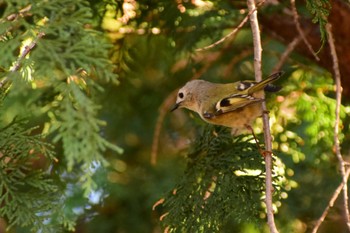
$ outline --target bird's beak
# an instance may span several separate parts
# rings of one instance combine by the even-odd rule
[[[175,104],[171,107],[170,112],[172,112],[178,108],[179,108],[180,104],[181,103],[177,103]]]

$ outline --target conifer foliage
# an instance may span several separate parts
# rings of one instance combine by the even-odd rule
[[[42,136],[30,134],[33,129],[26,130],[23,122],[18,122],[14,121],[9,125],[1,129],[0,134],[1,139],[0,142],[1,155],[0,162],[0,204],[1,202],[0,216],[5,217],[10,221],[11,225],[31,226],[33,231],[48,230],[45,222],[54,214],[60,215],[59,219],[70,227],[75,223],[68,219],[65,220],[61,210],[62,204],[61,192],[59,187],[46,171],[33,169],[34,163],[39,160],[44,158],[51,161],[54,157],[51,145],[44,142]]]
[[[233,220],[237,223],[244,222],[253,222],[257,223],[259,219],[259,214],[262,210],[261,201],[263,200],[264,184],[265,181],[263,156],[260,155],[255,142],[252,137],[242,136],[233,138],[228,129],[215,127],[207,127],[191,146],[192,150],[188,154],[188,163],[182,179],[173,191],[165,199],[164,207],[166,211],[163,222],[164,227],[173,232],[222,232],[222,227],[229,222]],[[276,184],[278,178],[276,175],[274,178]]]
[[[53,229],[52,224],[64,225],[69,229],[73,229],[74,217],[66,221],[62,202],[65,198],[63,186],[58,186],[59,180],[64,179],[64,172],[73,170],[81,188],[88,194],[96,185],[92,178],[93,172],[100,166],[107,164],[102,155],[105,150],[110,149],[121,152],[120,148],[105,140],[99,130],[105,123],[97,117],[99,108],[95,101],[96,96],[102,89],[99,83],[116,81],[116,76],[113,72],[114,67],[108,57],[108,51],[111,46],[102,33],[93,29],[92,11],[87,1],[82,0],[36,1],[11,0],[0,3],[1,10],[0,39],[1,88],[0,151],[1,159],[0,178],[1,217],[5,217],[11,225],[28,226],[34,231],[50,232],[47,229]],[[32,165],[39,155],[48,159],[51,166],[35,169]],[[42,122],[39,126],[45,137],[29,129],[36,122]],[[53,173],[52,166],[61,166],[67,168],[57,170],[55,183],[50,177]],[[62,150],[53,162],[53,144]],[[28,118],[29,124],[21,124],[15,119]]]
[[[193,78],[220,83],[226,83],[253,78],[255,73],[253,37],[248,17],[256,11],[258,15],[263,50],[262,69],[265,78],[276,70],[283,70],[286,74],[275,84],[284,88],[279,92],[266,95],[273,140],[273,210],[277,227],[282,232],[309,232],[328,204],[332,194],[342,182],[338,170],[338,162],[333,152],[335,137],[342,147],[345,162],[349,160],[350,101],[344,98],[342,107],[334,100],[339,92],[334,90],[332,75],[315,61],[295,52],[305,42],[300,32],[288,34],[298,23],[308,39],[311,34],[319,36],[314,40],[324,42],[319,54],[327,53],[327,29],[334,13],[330,14],[331,5],[342,0],[294,1],[255,1],[258,9],[249,12],[247,1],[209,0],[150,0],[146,1],[128,0],[0,0],[0,231],[4,225],[12,232],[134,232],[266,232],[266,216],[269,216],[265,208],[265,162],[251,134],[233,138],[227,128],[206,125],[197,115],[184,110],[168,113],[177,89]],[[324,225],[341,232],[346,224],[342,213],[348,203],[337,202]],[[261,118],[253,126],[259,142],[263,142]],[[318,32],[303,27],[305,20],[317,23]],[[336,136],[333,130],[338,107],[340,133]],[[288,16],[287,25],[274,19],[277,15]],[[294,40],[289,44],[280,39],[285,35]],[[271,30],[270,17],[277,23],[275,30]],[[310,51],[317,50],[313,42]],[[338,54],[346,53],[341,49],[337,49]],[[339,29],[339,25],[333,24],[333,29]]]

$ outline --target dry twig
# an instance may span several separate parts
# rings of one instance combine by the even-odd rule
[[[151,161],[150,161],[152,165],[156,165],[157,161],[158,150],[159,148],[159,143],[160,135],[164,119],[167,112],[168,112],[171,105],[172,104],[177,92],[177,90],[174,90],[174,91],[170,93],[166,99],[164,100],[159,109],[159,114],[157,119],[155,128],[154,133],[152,146],[151,155]]]
[[[6,20],[9,21],[14,21],[18,19],[19,18],[24,17],[30,15],[30,11],[32,6],[31,4],[23,8],[17,13],[13,13],[2,19],[0,19],[0,23],[4,23]]]
[[[218,45],[219,44],[223,43],[225,40],[234,35],[241,29],[248,20],[253,13],[258,9],[256,8],[260,6],[266,1],[264,0],[260,2],[259,2],[254,9],[249,10],[248,14],[245,17],[240,23],[238,26],[233,29],[234,30],[219,40],[209,45],[202,48],[196,49],[196,51],[201,51],[209,49],[214,47]]]
[[[294,38],[292,42],[288,44],[288,45],[284,52],[281,56],[278,63],[274,66],[272,73],[274,73],[280,71],[283,65],[286,61],[290,54],[300,42],[302,38],[301,36],[296,36],[298,37]]]
[[[340,111],[342,91],[341,80],[338,60],[335,46],[335,42],[333,37],[331,24],[328,23],[326,26],[328,36],[328,40],[330,48],[333,61],[333,67],[335,75],[336,91],[336,105],[335,116],[334,137],[335,152],[338,159],[343,180],[344,185],[343,188],[344,209],[346,221],[349,230],[350,232],[350,221],[349,217],[348,198],[347,178],[346,175],[346,164],[343,159],[341,152],[339,138]]]
[[[341,192],[343,188],[346,183],[345,184],[343,180],[334,192],[327,206],[321,216],[316,223],[312,231],[312,233],[316,233],[327,215],[331,207],[333,207],[334,204],[336,200]],[[350,169],[347,169],[345,176],[346,180],[348,179],[350,173]]]
[[[29,16],[31,15],[30,11],[32,6],[31,4],[23,8],[17,13],[13,13],[7,16],[0,19],[0,24],[2,24],[6,22],[6,21],[11,22],[13,22],[21,18],[23,18],[27,16]],[[0,41],[3,41],[6,37],[6,35],[10,33],[10,32],[14,30],[19,26],[13,26],[9,25],[9,26],[1,36],[0,34]]]
[[[260,33],[256,9],[255,2],[254,0],[247,0],[248,8],[250,12],[254,12],[250,15],[250,22],[252,30],[254,47],[254,65],[255,77],[256,81],[262,81],[261,60],[261,55],[262,51],[261,44]],[[272,153],[266,153],[265,160],[266,176],[265,180],[266,184],[266,196],[265,200],[267,211],[267,219],[269,228],[271,233],[277,233],[278,231],[275,225],[272,201],[272,192],[273,188],[272,183]],[[262,102],[263,120],[264,127],[265,147],[266,151],[272,151],[272,139],[270,131],[269,118],[268,113],[265,102]]]
[[[11,67],[9,71],[12,72],[18,71],[20,67],[23,60],[36,45],[39,39],[43,37],[45,35],[43,32],[39,32],[37,36],[35,38],[29,45],[25,46],[24,50],[20,54],[16,61],[15,61],[13,66]],[[2,80],[0,82],[0,88],[2,88],[8,81],[8,76],[7,76]]]
[[[305,44],[311,53],[315,58],[318,62],[320,60],[316,53],[313,49],[311,45],[308,41],[303,30],[302,30],[301,26],[299,22],[299,16],[296,8],[295,1],[296,0],[290,0],[293,16],[293,17],[297,30],[299,33]]]
[[[341,154],[339,138],[340,111],[341,101],[342,90],[340,73],[338,60],[336,51],[334,38],[332,32],[332,25],[328,23],[326,26],[326,29],[328,37],[328,41],[333,62],[333,67],[335,79],[336,93],[336,107],[335,114],[336,120],[335,118],[334,133],[334,146],[336,155],[338,159],[341,173],[344,185],[343,186],[343,198],[344,212],[347,226],[350,232],[350,221],[349,217],[348,198],[348,188],[347,186],[348,176],[346,176],[346,164]]]
[[[232,72],[234,66],[245,58],[252,55],[252,51],[249,47],[249,49],[244,50],[239,53],[240,54],[235,54],[235,55],[231,60],[226,66],[222,73],[224,77],[228,77]]]
[[[350,224],[348,204],[348,193],[347,195],[348,189],[347,184],[350,172],[350,169],[346,169],[346,164],[341,154],[339,139],[340,110],[341,102],[341,95],[342,91],[341,80],[337,55],[335,47],[335,43],[332,32],[331,28],[333,27],[329,23],[326,25],[326,29],[328,37],[328,41],[333,62],[333,67],[335,79],[336,93],[336,107],[335,114],[334,137],[334,145],[335,153],[337,157],[339,164],[342,177],[342,183],[338,186],[330,200],[326,208],[316,223],[313,229],[312,233],[316,233],[323,222],[329,211],[331,207],[333,207],[335,201],[338,197],[342,189],[343,192],[343,200],[344,212],[348,229],[350,232]]]

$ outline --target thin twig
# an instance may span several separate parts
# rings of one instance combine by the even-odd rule
[[[281,56],[278,62],[274,67],[272,71],[272,73],[274,73],[280,71],[283,65],[286,61],[290,54],[300,42],[302,39],[303,38],[299,35],[300,36],[295,37],[291,43],[289,43],[287,47]]]
[[[235,55],[231,60],[226,66],[222,73],[224,77],[228,77],[232,72],[233,68],[237,63],[241,61],[246,57],[251,55],[252,54],[252,50],[250,48],[245,50],[244,50],[239,53],[240,54],[235,54]]]
[[[345,184],[343,180],[334,192],[327,206],[318,220],[312,231],[312,233],[316,233],[327,215],[331,207],[333,207],[334,203],[338,197],[343,188],[346,183]],[[345,176],[346,180],[348,179],[350,173],[350,169],[347,169]]]
[[[257,9],[255,5],[255,1],[247,0],[248,8],[251,13],[252,11],[252,13],[249,18],[253,37],[254,51],[254,64],[255,78],[257,82],[261,81],[262,79],[261,60],[262,62],[262,48],[261,43],[260,32],[257,15],[257,11],[254,11]]]
[[[13,13],[4,18],[0,19],[0,23],[4,23],[6,20],[9,21],[13,21],[21,17],[24,17],[31,14],[29,12],[31,9],[32,5],[30,4],[20,10],[18,13]]]
[[[342,91],[341,80],[339,66],[335,45],[335,43],[332,32],[332,26],[329,22],[326,26],[326,29],[328,37],[328,41],[333,62],[333,67],[335,79],[336,89],[336,107],[335,114],[336,120],[335,118],[334,133],[334,142],[335,152],[339,162],[341,174],[343,179],[344,186],[343,187],[343,197],[344,211],[347,227],[350,232],[350,221],[349,217],[348,198],[348,193],[346,171],[346,165],[341,154],[341,151],[339,139],[339,135],[340,113],[341,99]]]
[[[214,47],[223,42],[230,37],[236,34],[244,25],[248,20],[251,15],[258,9],[256,8],[260,6],[266,1],[264,0],[258,3],[257,2],[257,7],[256,7],[248,12],[248,13],[245,17],[236,28],[232,29],[234,30],[219,40],[209,45],[202,48],[196,49],[197,52],[200,51],[206,50]]]
[[[167,112],[169,112],[169,108],[174,101],[174,99],[178,90],[175,90],[169,94],[167,98],[164,100],[159,109],[159,114],[157,119],[155,128],[154,133],[152,146],[151,155],[151,161],[150,161],[152,165],[156,165],[158,152],[159,147],[159,143],[160,135],[164,119]]]
[[[26,46],[25,47],[23,51],[19,56],[13,65],[10,69],[9,71],[12,72],[18,71],[20,67],[23,60],[36,45],[39,39],[41,38],[45,35],[43,32],[39,32],[35,39],[28,45]],[[2,80],[0,82],[0,88],[2,88],[8,81],[8,76],[7,76]]]
[[[256,81],[262,81],[261,61],[262,53],[260,33],[258,21],[256,8],[254,0],[247,0],[248,8],[250,12],[254,12],[250,16],[250,22],[253,36],[254,50],[254,65],[255,77]],[[266,196],[265,200],[267,212],[267,220],[269,228],[271,233],[277,233],[278,231],[275,225],[272,201],[272,192],[273,188],[272,183],[272,153],[265,153],[265,160],[266,176],[265,180],[266,186]],[[265,148],[267,152],[272,152],[272,139],[270,131],[269,118],[268,113],[265,102],[262,102],[263,119],[264,129]]]
[[[13,22],[21,18],[23,18],[27,16],[29,16],[31,15],[30,11],[32,6],[31,4],[23,8],[17,13],[13,13],[7,16],[8,17],[2,17],[4,18],[0,19],[0,24],[2,24],[6,22],[6,21],[10,21]],[[14,30],[19,26],[13,27],[15,26],[9,26],[1,36],[0,34],[0,41],[3,41],[6,37],[6,36],[10,31]]]
[[[311,53],[315,58],[318,62],[320,60],[316,53],[313,49],[311,45],[308,41],[303,30],[302,30],[301,26],[299,22],[299,17],[295,3],[295,0],[290,0],[293,16],[294,22],[296,26],[297,30],[302,38],[305,44]]]
[[[39,32],[35,39],[28,45],[26,46],[25,47],[23,51],[16,61],[12,68],[11,67],[10,72],[14,72],[18,70],[22,61],[36,45],[39,39],[43,37],[45,34],[43,32]]]

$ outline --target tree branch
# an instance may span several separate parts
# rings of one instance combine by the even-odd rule
[[[333,207],[334,203],[338,197],[341,191],[346,183],[345,184],[343,180],[334,192],[327,206],[321,216],[316,223],[312,231],[312,233],[316,233],[327,215],[331,207]],[[350,173],[350,169],[349,168],[346,172],[346,181],[348,178]]]
[[[2,17],[4,18],[0,19],[0,24],[2,24],[6,22],[7,21],[11,21],[13,22],[21,18],[28,16],[32,15],[31,14],[30,12],[32,5],[30,4],[22,9],[17,13],[13,13],[7,16],[8,17]],[[0,41],[3,41],[6,37],[7,34],[11,31],[15,30],[18,27],[10,26],[9,26],[1,36],[0,34]]]
[[[255,77],[256,81],[262,81],[261,61],[262,53],[260,33],[258,21],[256,8],[254,0],[247,0],[248,8],[250,12],[254,12],[250,16],[250,22],[253,36],[254,50],[254,63]],[[266,176],[265,180],[266,184],[266,196],[265,200],[267,211],[267,219],[269,228],[271,233],[277,233],[278,231],[275,225],[274,218],[272,202],[272,192],[273,188],[272,183],[272,153],[265,153],[265,160]],[[270,131],[269,118],[268,113],[265,102],[262,102],[263,120],[264,127],[265,147],[266,151],[271,152],[272,150],[272,139]]]
[[[340,70],[342,81],[342,86],[343,90],[342,95],[344,97],[350,98],[350,72],[350,57],[348,51],[350,51],[350,45],[349,41],[343,38],[350,38],[350,31],[348,26],[339,26],[344,24],[345,20],[350,18],[350,8],[348,2],[341,0],[333,0],[329,2],[332,4],[330,14],[327,21],[334,26],[332,32],[334,38],[337,44],[337,53]],[[273,12],[259,15],[259,23],[264,27],[264,31],[283,43],[288,44],[299,34],[296,28],[291,11],[283,7],[282,1],[278,1],[281,7],[280,11]],[[313,48],[321,48],[319,25],[312,23],[312,18],[299,14],[299,22],[303,29],[306,37]],[[327,69],[328,71],[333,72],[333,67],[332,58],[327,50],[328,49],[323,49],[317,54],[321,60],[317,64]],[[313,55],[309,51],[305,44],[306,43],[299,43],[295,49],[296,52],[313,60],[315,60]],[[297,4],[300,1],[296,1]]]
[[[317,61],[321,60],[320,59],[317,55],[315,51],[313,49],[311,45],[308,41],[300,25],[299,20],[299,16],[296,8],[295,1],[296,0],[290,0],[293,16],[294,21],[296,26],[296,28],[299,33],[301,37],[308,49]]]
[[[164,119],[167,112],[169,112],[169,109],[175,98],[178,90],[177,89],[173,91],[172,91],[165,100],[164,100],[159,109],[159,115],[158,115],[155,128],[154,133],[152,145],[151,156],[150,162],[152,165],[156,165],[157,161],[158,154],[159,144],[160,135]]]
[[[36,45],[39,39],[43,37],[45,35],[43,32],[39,32],[37,36],[35,38],[29,45],[25,46],[24,50],[22,52],[14,63],[12,67],[10,68],[9,72],[13,72],[18,71],[20,67],[23,60]],[[0,88],[2,88],[8,81],[8,76],[7,76],[2,80],[0,82]]]
[[[347,181],[348,177],[346,175],[346,165],[341,154],[341,151],[339,139],[339,133],[340,115],[340,111],[342,92],[341,80],[338,60],[335,45],[335,43],[332,32],[332,26],[329,22],[326,26],[326,29],[328,37],[328,41],[333,62],[333,67],[335,79],[336,93],[336,107],[335,114],[334,137],[334,142],[335,152],[338,159],[341,173],[343,180],[344,185],[343,186],[343,196],[344,212],[347,226],[350,232],[350,221],[349,217],[348,198],[348,194]]]
[[[295,47],[299,44],[302,39],[303,38],[299,35],[300,36],[295,37],[291,43],[289,43],[287,47],[281,56],[278,62],[274,67],[272,73],[274,73],[280,71],[283,65],[286,61],[292,51],[294,51]]]
[[[234,30],[219,40],[209,45],[202,48],[196,49],[197,52],[200,51],[206,50],[214,47],[218,45],[219,44],[223,43],[225,40],[234,35],[241,29],[248,20],[253,13],[256,12],[257,8],[258,7],[262,5],[265,1],[266,0],[262,0],[264,1],[259,2],[255,8],[250,10],[249,11],[247,15],[245,17],[236,28],[232,29]]]

